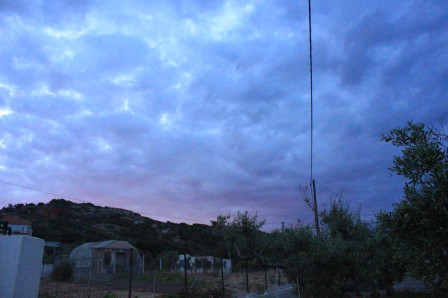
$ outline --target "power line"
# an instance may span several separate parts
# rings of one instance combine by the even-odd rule
[[[324,185],[320,182],[316,181],[321,187],[325,189],[331,193],[335,195],[341,195],[342,193],[342,191],[337,192],[330,188]],[[376,212],[378,212],[382,210],[378,208],[370,207],[361,203],[361,205],[360,203],[361,208],[366,208]]]
[[[84,203],[88,203],[87,201],[81,200],[70,196],[62,195],[38,189],[20,185],[0,180],[0,183],[25,189],[33,191],[42,193],[47,194],[61,198],[64,198]],[[207,220],[198,219],[194,218],[190,218],[178,217],[162,215],[154,213],[140,212],[139,213],[146,216],[155,216],[165,218],[182,220],[193,221],[197,221],[194,223],[199,223],[206,224],[203,222],[207,222]],[[267,224],[281,224],[281,222],[273,222],[271,223],[264,223]],[[113,208],[117,208],[115,207],[110,207]]]
[[[338,192],[333,190],[328,187],[317,181],[314,181],[317,183],[322,187],[331,193],[335,195],[340,195],[342,191],[340,191]]]
[[[70,200],[79,201],[77,202],[87,203],[86,201],[82,200],[69,196],[54,193],[29,187],[16,184],[0,180],[0,184],[1,183],[25,189],[42,193],[47,194],[61,198],[65,198]],[[170,216],[166,216],[158,214],[150,213],[145,213],[148,215],[174,219],[187,220],[191,220],[193,221],[195,220],[202,221],[198,219],[188,218],[183,218]]]
[[[200,219],[186,218],[179,217],[167,216],[161,215],[152,213],[140,212],[140,214],[148,216],[156,216],[166,218],[174,219],[185,220],[192,221],[196,221],[196,223],[202,223],[205,221]]]
[[[29,187],[19,185],[3,181],[0,180],[0,184],[1,183],[17,187],[21,188],[38,192],[51,195],[62,198],[66,198],[72,200],[78,201],[84,203],[86,202],[82,200],[81,200],[71,197],[58,194],[37,189]]]

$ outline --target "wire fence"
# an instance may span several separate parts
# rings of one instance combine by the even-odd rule
[[[96,248],[92,247],[88,249],[76,249],[68,256],[55,256],[44,260],[41,277],[39,297],[116,297],[256,297],[297,297],[297,283],[289,284],[283,272],[278,268],[264,267],[255,260],[244,260],[234,264],[229,260],[207,256],[194,256],[173,254],[169,257],[162,259],[153,258],[149,251],[141,251],[134,249],[116,247],[112,248]],[[412,296],[418,293],[423,297],[429,297],[431,289],[425,287],[423,282],[408,277],[400,283],[395,283],[394,287],[396,291],[407,293]],[[366,297],[372,293],[364,293]]]
[[[195,297],[232,297],[246,293],[263,294],[268,289],[277,288],[287,282],[280,269],[251,266],[246,269],[240,264],[232,268],[228,265],[229,260],[225,260],[218,258],[181,255],[169,263],[151,258],[149,252],[132,249],[91,248],[77,251],[69,256],[57,256],[43,265],[39,297],[182,297],[186,296]]]

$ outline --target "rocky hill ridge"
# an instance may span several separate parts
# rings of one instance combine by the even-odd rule
[[[10,214],[15,215],[31,222],[33,229],[33,235],[48,241],[58,241],[69,244],[76,245],[86,242],[108,240],[112,239],[119,240],[127,240],[140,249],[149,250],[153,255],[168,250],[186,251],[195,254],[209,254],[216,248],[217,240],[210,226],[199,224],[190,225],[183,223],[162,222],[151,219],[129,210],[119,208],[96,206],[90,203],[76,203],[62,199],[55,199],[47,203],[10,205],[1,209],[1,215]]]

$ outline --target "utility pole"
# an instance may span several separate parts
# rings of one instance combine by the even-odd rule
[[[308,0],[309,14],[309,38],[310,60],[310,88],[311,110],[311,140],[310,145],[311,149],[310,160],[310,175],[312,183],[314,205],[313,207],[315,215],[315,220],[316,230],[317,236],[320,236],[320,230],[319,226],[318,213],[316,195],[315,181],[313,178],[313,84],[312,61],[312,39],[311,28],[312,30],[311,23],[311,0]]]
[[[318,216],[318,212],[316,196],[315,180],[313,178],[312,182],[313,196],[314,202],[314,206],[313,206],[315,217],[315,221],[317,236],[320,236],[320,232]]]

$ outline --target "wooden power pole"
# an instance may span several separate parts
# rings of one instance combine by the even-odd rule
[[[320,236],[320,232],[318,216],[318,210],[317,205],[316,192],[315,181],[313,178],[312,183],[313,194],[314,206],[313,206],[315,217],[315,222],[317,235]]]

